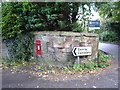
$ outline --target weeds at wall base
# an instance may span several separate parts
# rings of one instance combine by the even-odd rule
[[[11,68],[11,66],[16,68],[20,68],[21,66],[24,67],[28,66],[32,68],[33,71],[38,72],[44,74],[44,73],[47,74],[51,74],[49,73],[53,74],[60,73],[73,74],[78,73],[83,74],[92,72],[97,71],[99,71],[100,68],[104,68],[110,66],[110,61],[112,58],[111,56],[107,55],[100,51],[99,52],[98,61],[96,62],[90,61],[86,63],[82,64],[76,64],[69,66],[62,67],[56,66],[52,66],[40,65],[35,62],[30,62],[32,61],[28,62],[24,62],[24,61],[20,64],[13,62],[9,62],[3,63],[4,67],[6,64],[6,66],[10,66]]]

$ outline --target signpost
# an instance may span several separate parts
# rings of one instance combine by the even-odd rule
[[[100,29],[100,21],[93,20],[89,20],[88,23],[89,29]]]
[[[77,56],[78,61],[78,65],[80,60],[79,56],[87,56],[92,54],[92,47],[74,47],[72,51],[73,55],[76,56]]]

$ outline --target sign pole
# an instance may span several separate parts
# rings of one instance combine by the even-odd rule
[[[78,55],[77,59],[79,65],[80,63],[80,57]]]

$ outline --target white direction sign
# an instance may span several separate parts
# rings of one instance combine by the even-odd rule
[[[73,55],[76,56],[82,56],[91,55],[92,53],[92,47],[74,47],[72,51]]]

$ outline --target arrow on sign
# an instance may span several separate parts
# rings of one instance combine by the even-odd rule
[[[76,51],[76,49],[78,48],[74,47],[72,52],[75,57],[77,55],[75,51]]]
[[[74,47],[72,51],[73,55],[76,56],[82,56],[91,55],[92,51],[92,47]]]

